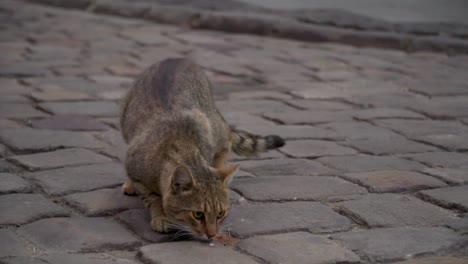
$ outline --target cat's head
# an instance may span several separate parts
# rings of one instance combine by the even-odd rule
[[[230,205],[229,198],[229,184],[233,177],[239,166],[237,165],[221,169],[208,168],[200,172],[193,172],[188,168],[184,166],[178,166],[171,175],[170,188],[164,196],[163,203],[164,211],[168,219],[182,226],[186,230],[192,233],[193,236],[203,238],[212,238],[220,231],[220,227],[229,212]],[[201,173],[210,174],[202,177],[194,177],[193,173]]]

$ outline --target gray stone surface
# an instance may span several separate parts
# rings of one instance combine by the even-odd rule
[[[400,262],[396,262],[396,264],[466,264],[468,261],[467,257],[461,257],[441,256],[435,256],[433,257],[422,257],[408,260]]]
[[[437,151],[438,149],[434,147],[428,145],[405,139],[404,137],[400,136],[391,136],[382,138],[376,137],[372,138],[360,139],[348,140],[342,144],[358,150],[363,153],[367,154],[376,155],[390,155],[397,154],[412,153],[432,151]]]
[[[109,128],[102,123],[93,118],[87,116],[73,115],[58,115],[38,120],[33,120],[31,123],[33,128],[40,129],[58,130],[81,131],[103,131]]]
[[[303,125],[278,125],[274,126],[254,125],[243,125],[238,128],[251,133],[262,135],[266,135],[273,134],[278,135],[286,139],[339,139],[343,138],[343,136],[334,131],[319,127],[315,126]]]
[[[103,164],[97,164],[67,168],[49,170],[28,174],[27,177],[30,177],[40,185],[46,193],[53,195],[60,195],[69,194],[75,192],[80,192],[89,191],[101,188],[114,187],[118,186],[124,182],[127,179],[125,171],[122,164],[116,163],[105,163]]]
[[[333,240],[339,241],[347,248],[359,254],[365,255],[373,262],[377,262],[403,260],[408,256],[421,255],[431,253],[443,252],[449,248],[466,244],[466,239],[458,235],[454,232],[448,229],[439,227],[412,227],[408,228],[391,228],[370,230],[337,234],[331,236]]]
[[[0,190],[0,194],[19,193],[26,193],[31,192],[32,189],[29,183],[20,177],[16,175],[8,173],[0,173],[0,183],[1,181]]]
[[[424,199],[435,203],[448,208],[455,208],[467,212],[468,210],[468,185],[464,185],[462,186],[450,187],[421,191],[420,193]]]
[[[372,138],[388,138],[393,136],[397,136],[397,134],[387,129],[377,127],[365,122],[349,121],[344,121],[342,122],[336,122],[325,124],[319,125],[318,127],[330,130],[336,133],[339,138],[351,139],[354,140]]]
[[[346,230],[351,227],[351,222],[346,218],[336,213],[329,208],[321,204],[314,202],[288,202],[284,203],[267,203],[251,204],[233,205],[229,216],[225,222],[231,224],[230,228],[232,233],[240,237],[245,237],[259,234],[263,234],[277,232],[288,232],[302,230],[308,230],[313,233],[332,232]]]
[[[419,169],[423,167],[423,165],[414,161],[411,161],[396,157],[390,156],[381,156],[359,155],[353,155],[351,156],[336,156],[322,157],[316,160],[319,162],[336,169],[347,172],[362,172],[380,170],[415,170]]]
[[[38,110],[34,108],[30,105],[25,103],[4,103],[0,104],[0,116],[2,117],[13,118],[25,118],[40,117],[44,117],[48,116],[47,114]]]
[[[467,170],[462,168],[458,169],[446,168],[425,168],[421,171],[428,174],[433,175],[443,180],[451,183],[460,184],[464,184],[468,183],[468,174]]]
[[[336,204],[344,214],[348,215],[358,222],[370,227],[385,227],[408,226],[426,226],[439,225],[445,223],[454,219],[454,215],[450,212],[429,203],[424,202],[411,196],[396,194],[370,194],[359,199],[351,201],[345,201]]]
[[[23,166],[32,171],[37,170],[53,169],[56,168],[70,166],[75,166],[91,164],[96,163],[107,163],[113,161],[109,158],[98,154],[89,150],[83,149],[73,148],[75,149],[68,149],[58,150],[50,152],[44,152],[36,154],[23,155],[10,157],[9,159]]]
[[[315,161],[308,160],[302,159],[274,159],[270,160],[247,161],[239,162],[240,168],[244,170],[252,173],[258,176],[269,176],[292,175],[304,176],[311,175],[334,175],[337,170],[330,169]]]
[[[263,115],[272,120],[277,120],[284,124],[294,125],[315,124],[353,120],[348,111],[336,111],[316,110],[310,111],[293,110],[289,111],[285,111],[266,113]]]
[[[289,263],[293,264],[300,263],[320,264],[331,263],[339,263],[343,262],[350,263],[360,263],[360,258],[351,251],[340,246],[336,243],[323,237],[302,232],[282,234],[259,236],[242,240],[239,247],[243,250],[264,260],[268,263]]]
[[[23,257],[7,259],[5,263],[10,264],[16,263],[17,264],[61,264],[65,263],[70,264],[129,264],[134,264],[138,263],[137,261],[130,259],[113,256],[112,254],[101,253],[93,254],[65,254],[56,254],[34,257]]]
[[[229,247],[226,247],[221,245],[215,244],[215,246],[209,246],[209,244],[195,241],[191,241],[189,242],[177,242],[178,246],[174,247],[172,243],[164,243],[148,245],[140,248],[139,253],[140,257],[145,263],[154,264],[186,263],[201,264],[216,264],[220,263],[233,264],[251,264],[258,263],[250,257],[242,254]],[[181,254],[182,251],[185,254]]]
[[[27,255],[29,252],[25,245],[25,243],[21,241],[21,239],[12,231],[7,229],[3,229],[1,230],[0,231],[0,259],[4,258],[5,257],[16,256],[20,256]]]
[[[276,177],[256,177],[248,179],[238,179],[231,184],[232,188],[238,191],[249,200],[258,201],[291,201],[300,200],[323,201],[333,201],[346,199],[348,197],[367,193],[366,189],[336,177],[330,177],[320,176],[312,177],[290,176],[278,176]],[[277,186],[283,186],[280,188]]]
[[[0,196],[0,224],[7,225],[20,225],[44,218],[60,216],[65,216],[69,214],[68,210],[65,209],[38,194],[10,194]]]
[[[380,126],[386,127],[400,132],[410,137],[415,137],[431,135],[463,134],[468,132],[468,127],[464,126],[458,122],[449,120],[447,121],[423,120],[410,120],[392,119],[387,120],[380,120],[375,122]]]
[[[347,173],[344,177],[351,181],[367,187],[372,192],[380,193],[383,192],[395,192],[412,191],[416,190],[440,187],[446,186],[445,183],[430,176],[415,172],[407,171],[388,170],[386,171],[376,171],[356,173]]]
[[[118,116],[118,107],[116,103],[112,102],[51,102],[49,103],[41,103],[40,106],[56,115],[68,115],[73,114],[78,115],[101,116]]]
[[[333,142],[326,141],[312,140],[299,140],[295,141],[290,141],[280,150],[290,156],[298,158],[312,158],[324,156],[347,155],[357,154],[357,152],[353,149],[341,146]]]
[[[468,166],[468,155],[463,153],[451,152],[425,152],[427,153],[412,154],[404,155],[406,158],[420,162],[432,167],[441,167],[454,168],[459,167]]]
[[[7,145],[15,150],[24,151],[46,151],[48,150],[66,147],[76,147],[97,149],[101,147],[102,143],[89,134],[85,134],[77,132],[44,130],[35,130],[26,128],[24,129],[12,129],[0,130],[0,139]]]
[[[466,222],[458,192],[447,192],[451,187],[465,185],[468,126],[467,104],[468,88],[468,57],[459,52],[468,50],[466,28],[455,25],[398,25],[329,10],[293,10],[294,20],[279,20],[273,15],[258,15],[226,8],[233,1],[175,0],[162,4],[183,5],[143,9],[137,0],[103,1],[78,0],[70,1],[30,0],[26,1],[0,1],[2,21],[0,43],[0,171],[18,175],[31,184],[33,191],[49,202],[71,210],[72,218],[44,219],[29,224],[26,236],[24,226],[2,226],[4,230],[12,230],[26,246],[31,256],[13,257],[0,262],[36,264],[143,262],[135,256],[140,244],[171,241],[175,238],[151,231],[147,211],[141,208],[128,210],[127,199],[117,192],[126,177],[123,164],[127,148],[119,132],[118,104],[136,76],[153,63],[171,57],[190,57],[202,66],[213,86],[213,95],[228,123],[238,130],[260,135],[278,134],[286,139],[286,147],[252,158],[231,156],[243,169],[233,183],[245,189],[245,197],[235,190],[231,192],[232,214],[225,223],[226,231],[252,241],[265,237],[289,238],[284,244],[267,256],[272,263],[313,255],[306,263],[332,258],[347,250],[362,258],[359,262],[388,263],[413,257],[420,259],[434,255],[459,257],[468,255],[466,243],[445,247],[443,236],[434,236],[435,229],[426,229],[419,240],[403,232],[406,237],[388,230],[386,236],[372,233],[386,228],[379,227],[369,228],[366,221],[374,225],[410,225],[419,230],[424,226],[444,226],[466,241]],[[105,163],[44,170],[31,173],[7,160],[13,156],[42,155],[68,148],[87,149],[121,163]],[[153,254],[148,262],[170,262],[174,254],[206,263],[217,248],[207,246],[207,250],[192,254],[179,243],[167,243],[166,258]],[[348,230],[353,235],[362,231],[377,242],[355,243],[358,249],[347,248],[328,238]],[[234,258],[218,253],[222,263],[226,260],[263,262],[262,257],[256,257],[238,247],[225,248]],[[393,254],[391,258],[380,261],[361,253],[376,245],[379,250]],[[289,239],[298,231],[316,239],[316,250],[307,250],[308,241]],[[87,9],[74,11],[29,3],[32,1]],[[241,32],[246,29],[261,36],[204,31],[199,28]],[[441,197],[432,197],[413,192],[423,190],[444,190]],[[92,12],[135,16],[153,21],[96,14]],[[190,10],[185,7],[201,1],[207,5],[200,10]],[[40,166],[47,167],[57,161],[46,156]],[[394,192],[398,194],[376,193],[370,197],[364,190],[364,186],[370,191]],[[363,39],[386,49],[364,47]],[[341,255],[339,262],[352,263],[353,257]],[[251,201],[248,197],[270,198],[276,201]],[[332,40],[354,44],[346,46],[327,42]],[[230,12],[218,13],[209,11],[218,7]],[[383,177],[382,170],[399,172]],[[83,223],[71,223],[78,215]],[[183,28],[158,23],[182,24]],[[29,212],[14,215],[27,218]],[[414,52],[423,49],[441,52]],[[440,201],[460,204],[453,207]],[[410,199],[401,202],[396,196]],[[4,180],[1,188],[9,188]],[[387,49],[400,47],[405,51]],[[354,172],[353,178],[344,174]],[[346,203],[350,209],[339,207]],[[292,41],[291,37],[306,41]],[[263,242],[255,242],[259,249]]]
[[[154,242],[161,242],[170,240],[169,236],[165,234],[159,233],[152,230],[150,224],[150,217],[149,212],[145,209],[132,209],[124,212],[118,215],[119,220],[126,224],[135,234],[147,241]]]
[[[43,219],[17,229],[20,234],[40,247],[49,251],[58,252],[78,252],[89,251],[125,249],[132,249],[142,243],[127,230],[116,222],[112,220],[104,218],[90,218],[75,217],[71,218],[55,218]]]
[[[143,205],[142,201],[136,196],[132,196],[124,195],[120,187],[112,189],[102,189],[89,192],[79,193],[72,194],[64,197],[65,200],[68,204],[82,212],[88,216],[98,216],[111,215],[123,210],[142,207]]]

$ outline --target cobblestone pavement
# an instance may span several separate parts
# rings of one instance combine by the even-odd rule
[[[93,15],[82,12],[36,6],[19,1],[2,0],[0,4],[1,29],[0,92],[0,263],[84,263],[97,264],[120,263],[448,263],[468,263],[468,57],[426,53],[407,54],[397,51],[358,48],[329,44],[313,44],[243,35],[193,31],[136,20]],[[228,221],[230,233],[242,240],[237,247],[213,246],[193,241],[171,242],[166,236],[150,231],[146,212],[138,198],[123,196],[118,189],[126,177],[122,164],[125,148],[118,127],[118,101],[139,71],[157,61],[172,56],[190,56],[203,66],[213,83],[215,96],[220,109],[230,123],[242,130],[260,134],[278,134],[288,139],[286,146],[252,161],[233,156],[232,162],[241,164],[242,171],[232,185],[232,210]]]

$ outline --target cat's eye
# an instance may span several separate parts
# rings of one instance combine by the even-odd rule
[[[204,213],[199,211],[194,211],[193,213],[193,217],[198,220],[202,219],[204,215]]]
[[[225,215],[225,211],[220,211],[218,214],[217,218],[221,218]]]

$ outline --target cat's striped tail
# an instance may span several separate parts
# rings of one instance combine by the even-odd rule
[[[280,137],[276,135],[269,135],[264,137],[262,136],[254,135],[244,132],[237,131],[231,128],[231,137],[232,149],[237,155],[249,157],[258,156],[260,152],[265,152],[269,150],[279,148],[285,145],[285,141]]]

